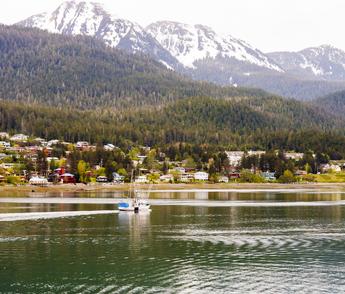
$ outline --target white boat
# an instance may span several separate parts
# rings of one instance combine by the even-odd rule
[[[118,204],[118,207],[119,211],[135,212],[136,213],[145,211],[146,212],[150,211],[150,204],[145,200],[142,198],[149,198],[149,196],[151,185],[150,186],[148,190],[144,192],[140,192],[133,187],[135,186],[131,186],[129,193],[129,198],[126,200]],[[132,174],[132,179],[133,177],[133,172]]]
[[[132,198],[134,199],[128,199],[128,201],[125,201],[118,204],[118,208],[120,211],[137,212],[146,211],[150,211],[150,204],[147,203],[147,201],[137,198]]]

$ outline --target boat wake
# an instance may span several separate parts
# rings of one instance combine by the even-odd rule
[[[70,217],[85,216],[98,215],[111,214],[115,214],[119,212],[116,210],[103,210],[101,211],[75,211],[53,212],[45,212],[23,213],[1,213],[0,216],[0,222],[18,221],[27,220],[49,219],[62,218]]]

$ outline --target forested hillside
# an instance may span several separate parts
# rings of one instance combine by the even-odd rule
[[[324,110],[328,112],[333,114],[333,115],[345,118],[345,91],[341,91],[333,94],[328,95],[312,101],[311,104],[316,107],[319,107]]]
[[[4,101],[0,101],[0,129],[26,133],[50,139],[57,138],[69,141],[87,140],[94,143],[100,142],[104,143],[111,142],[121,147],[127,148],[136,144],[152,146],[165,147],[178,143],[188,143],[194,145],[207,145],[219,148],[261,148],[265,149],[282,148],[305,151],[310,149],[345,154],[345,138],[340,130],[345,125],[342,119],[332,119],[326,114],[317,111],[298,102],[292,101],[285,103],[283,99],[273,97],[265,99],[238,99],[225,100],[206,98],[191,98],[178,101],[163,107],[140,108],[135,110],[118,110],[110,109],[106,110],[80,111],[35,105],[25,106],[19,103]]]
[[[38,102],[54,106],[87,108],[117,106],[126,106],[155,105],[182,98],[198,96],[226,97],[235,96],[262,96],[266,95],[263,91],[246,89],[224,88],[207,83],[191,81],[168,70],[161,64],[143,55],[132,55],[108,47],[101,42],[87,37],[71,37],[49,33],[35,29],[28,29],[16,27],[0,26],[0,98],[34,103]]]

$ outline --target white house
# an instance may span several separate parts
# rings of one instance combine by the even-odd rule
[[[118,173],[115,172],[111,175],[113,175],[113,183],[118,183],[116,184],[124,183],[125,177],[118,174]]]
[[[40,177],[34,176],[36,177],[32,177],[29,181],[29,182],[31,185],[40,186],[47,186],[48,184],[48,180],[46,178]]]
[[[286,159],[299,160],[303,159],[304,155],[304,153],[289,152],[285,152],[284,155]]]
[[[325,173],[330,171],[337,172],[341,172],[341,167],[339,165],[331,164],[323,164],[325,165],[321,165],[321,171]]]
[[[194,179],[198,181],[208,181],[209,177],[209,174],[205,172],[196,172],[194,175]]]
[[[240,165],[241,164],[241,160],[245,153],[246,152],[240,151],[226,151],[226,154],[228,158],[229,162],[230,165],[236,167]]]
[[[226,176],[220,176],[218,180],[219,183],[228,183],[229,182],[229,178]]]
[[[144,176],[139,176],[135,179],[135,183],[147,183],[149,182],[146,175],[142,175]]]
[[[59,140],[56,139],[48,141],[47,146],[52,147],[50,146],[57,145],[59,142]]]
[[[174,179],[173,175],[169,174],[165,175],[160,176],[160,181],[163,182],[168,183],[173,181]]]
[[[24,142],[26,142],[27,141],[29,137],[27,135],[21,134],[16,134],[10,138],[11,141]]]
[[[116,147],[112,144],[109,143],[109,144],[104,145],[104,150],[107,151],[113,151]]]
[[[76,148],[81,149],[90,147],[89,146],[89,142],[85,141],[80,141],[76,143]]]
[[[267,152],[265,151],[254,151],[250,150],[249,152],[248,150],[248,156],[257,156],[261,157],[260,156],[265,154]]]

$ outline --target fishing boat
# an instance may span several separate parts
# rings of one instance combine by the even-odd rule
[[[149,196],[151,185],[150,185],[148,190],[144,193],[137,190],[133,188],[133,185],[131,185],[129,193],[129,198],[124,201],[119,203],[118,206],[119,211],[122,211],[133,212],[137,213],[141,211],[146,211],[146,212],[150,211],[150,204],[145,200],[142,198],[148,198]],[[132,173],[132,177],[133,179],[133,175]]]
[[[146,211],[150,211],[150,204],[146,201],[142,199],[138,198],[132,198],[134,199],[129,199],[126,201],[122,202],[118,204],[118,209],[121,211],[136,212]]]

